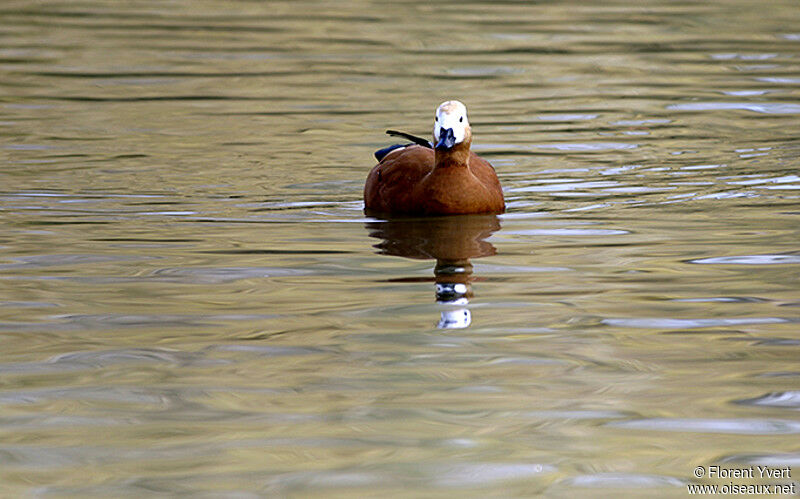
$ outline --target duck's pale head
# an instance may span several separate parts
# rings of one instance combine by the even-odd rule
[[[436,111],[433,134],[435,149],[440,150],[447,150],[452,149],[455,145],[470,141],[471,137],[471,132],[467,116],[467,110],[464,104],[456,100],[451,100],[442,103]]]

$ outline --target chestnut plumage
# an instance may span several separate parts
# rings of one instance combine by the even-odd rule
[[[470,150],[472,136],[464,105],[457,101],[447,101],[437,108],[433,137],[433,148],[428,145],[419,145],[424,138],[411,145],[382,149],[376,155],[380,161],[369,173],[364,189],[365,208],[369,211],[389,214],[424,215],[439,215],[489,213],[501,213],[506,210],[501,186],[493,167]]]

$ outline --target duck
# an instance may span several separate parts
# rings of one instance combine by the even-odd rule
[[[472,135],[465,104],[456,100],[448,100],[439,105],[435,113],[433,132],[433,142],[402,132],[387,130],[387,134],[407,138],[411,143],[393,145],[376,151],[375,156],[378,162],[368,174],[364,188],[364,203],[366,212],[394,215],[427,216],[503,213],[506,209],[501,185],[492,165],[471,151]]]

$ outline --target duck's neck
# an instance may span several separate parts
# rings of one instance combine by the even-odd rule
[[[469,164],[471,138],[470,137],[448,150],[441,150],[437,149],[434,151],[435,159],[435,169],[454,168],[468,168]]]

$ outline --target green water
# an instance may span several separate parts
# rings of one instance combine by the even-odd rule
[[[687,483],[729,483],[692,475],[696,466],[791,466],[800,475],[800,160],[800,9],[795,1],[635,2],[430,2],[8,1],[0,5],[0,429],[0,494],[11,497],[350,497],[687,496]],[[429,221],[375,219],[362,214],[361,190],[375,150],[391,143],[386,127],[428,136],[435,106],[452,97],[468,104],[475,150],[496,166],[510,209],[502,216]]]

